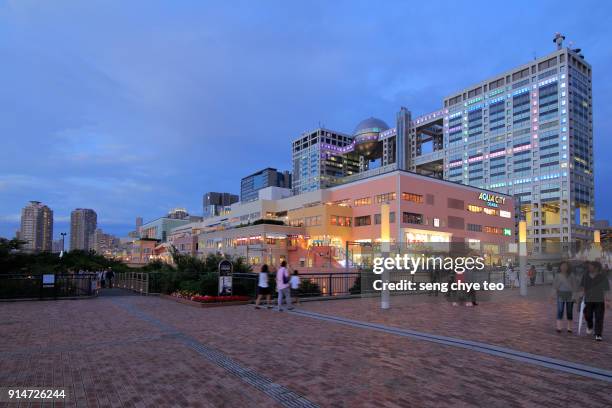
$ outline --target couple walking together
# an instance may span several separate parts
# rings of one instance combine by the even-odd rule
[[[282,261],[281,266],[276,273],[276,289],[278,293],[278,311],[283,311],[283,298],[288,310],[292,310],[292,291],[297,301],[297,292],[299,285],[299,279],[297,271],[294,271],[293,276],[288,273],[286,261]],[[258,276],[257,296],[254,308],[259,309],[259,305],[262,297],[266,296],[268,308],[271,308],[271,292],[268,281],[269,273],[268,265],[264,264]]]

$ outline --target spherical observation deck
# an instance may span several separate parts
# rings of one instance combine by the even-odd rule
[[[380,133],[390,128],[382,119],[371,117],[359,122],[353,133],[353,135],[355,142],[355,151],[371,160],[380,157],[382,150],[382,143],[379,141]]]

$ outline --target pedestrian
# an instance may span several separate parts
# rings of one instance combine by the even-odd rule
[[[515,274],[511,263],[507,263],[506,273],[505,271],[506,278],[512,290],[515,286]]]
[[[433,284],[432,286],[432,290],[428,292],[428,296],[432,296],[433,295],[437,297],[439,293],[439,288],[440,276],[440,272],[438,269],[434,268],[429,271],[430,279],[431,283]]]
[[[553,278],[553,292],[552,296],[556,297],[557,307],[556,329],[557,333],[561,333],[562,329],[562,324],[565,308],[566,321],[567,319],[566,328],[567,332],[572,334],[573,316],[573,310],[576,292],[577,292],[577,283],[571,272],[570,264],[566,261],[562,261],[559,267],[559,273]]]
[[[602,336],[605,310],[606,306],[609,307],[608,293],[610,289],[610,285],[607,277],[602,272],[601,264],[598,262],[590,262],[588,265],[588,271],[584,274],[580,284],[580,288],[583,294],[585,303],[584,313],[584,317],[587,323],[587,334],[592,334],[594,331],[595,340],[602,341]]]
[[[267,264],[263,264],[258,275],[257,294],[256,298],[255,307],[256,309],[260,309],[260,302],[263,296],[266,296],[267,308],[272,308],[271,299],[271,293],[269,285],[269,268]]]
[[[276,284],[278,295],[278,310],[279,312],[283,310],[282,307],[283,297],[285,300],[288,310],[292,310],[293,308],[291,304],[290,285],[289,286],[290,278],[286,266],[287,265],[286,261],[282,261],[281,266],[278,270],[276,274]]]
[[[289,282],[290,286],[291,296],[295,302],[296,305],[299,305],[299,289],[300,283],[299,272],[296,270],[294,270]]]
[[[106,286],[106,272],[107,271],[103,270],[100,272],[100,276],[101,288],[105,288]]]
[[[445,296],[446,296],[448,301],[451,302],[452,306],[457,306],[458,304],[459,296],[460,296],[458,291],[457,290],[453,288],[453,285],[456,281],[456,273],[452,271],[449,275],[447,282],[448,291],[447,291]]]
[[[536,269],[534,265],[531,265],[528,271],[528,276],[530,280],[530,286],[535,286],[536,274]]]
[[[109,269],[106,273],[106,281],[107,279],[109,289],[111,289],[113,288],[113,284],[114,272],[109,267]]]

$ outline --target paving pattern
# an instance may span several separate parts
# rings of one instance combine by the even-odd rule
[[[303,314],[257,310],[245,305],[206,309],[192,307],[156,297],[131,296],[62,301],[0,303],[0,387],[66,387],[71,398],[63,404],[48,404],[43,406],[140,407],[270,407],[293,406],[350,407],[421,407],[472,406],[505,407],[561,406],[612,407],[612,386],[610,382],[476,351],[402,335],[323,320]],[[612,323],[609,312],[603,342],[596,343],[585,336],[558,334],[553,330],[549,303],[538,296],[522,299],[511,294],[473,308],[452,307],[442,299],[422,297],[393,297],[391,310],[379,311],[376,298],[303,303],[302,311],[379,324],[388,327],[481,342],[610,371],[612,362]],[[0,402],[0,406],[42,406]]]
[[[612,309],[606,309],[604,332],[605,342],[595,342],[592,336],[585,336],[585,323],[583,323],[582,335],[578,337],[578,311],[575,305],[573,328],[574,333],[557,333],[555,329],[556,303],[550,296],[550,286],[530,288],[526,298],[519,296],[518,290],[510,290],[481,299],[477,307],[453,306],[442,296],[391,296],[391,309],[383,312],[380,308],[380,298],[351,299],[340,302],[316,302],[304,303],[305,310],[412,330],[482,342],[545,356],[594,366],[612,371]]]

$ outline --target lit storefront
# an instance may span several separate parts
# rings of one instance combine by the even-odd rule
[[[258,225],[218,226],[203,231],[198,238],[199,255],[216,252],[245,257],[251,265],[267,264],[278,265],[281,260],[287,260],[292,266],[320,270],[344,268],[360,263],[367,263],[371,253],[366,246],[375,247],[381,242],[381,205],[389,204],[390,240],[395,243],[435,245],[438,249],[449,247],[453,243],[463,243],[471,249],[487,252],[491,262],[495,262],[502,246],[514,241],[514,203],[511,197],[459,184],[402,171],[394,171],[305,195],[291,197],[264,203],[269,210],[260,212],[266,216]],[[361,251],[347,250],[348,244],[360,247]],[[252,201],[249,205],[254,210],[257,203]]]

